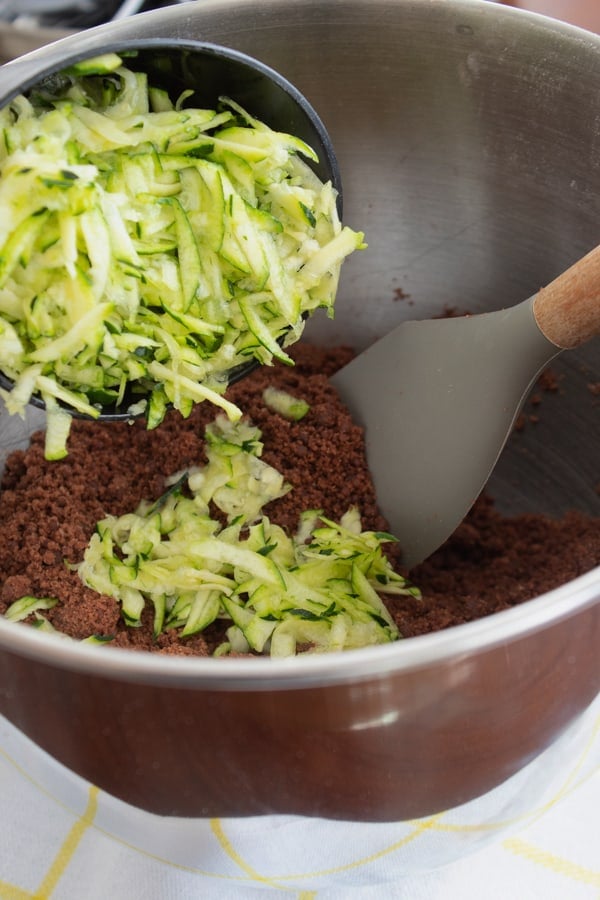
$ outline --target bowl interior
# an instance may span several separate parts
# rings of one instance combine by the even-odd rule
[[[448,310],[478,312],[501,308],[529,297],[596,243],[600,178],[600,146],[596,124],[600,110],[600,38],[548,19],[486,2],[395,0],[333,2],[266,0],[259,9],[250,0],[209,0],[123,20],[65,40],[5,66],[4,96],[72,55],[86,56],[104,46],[173,38],[214,42],[248,54],[285,75],[309,100],[330,133],[344,181],[344,216],[349,225],[365,230],[370,248],[345,264],[334,323],[316,315],[306,335],[321,343],[348,342],[362,348],[405,318],[425,318]],[[507,512],[531,510],[557,514],[573,506],[600,514],[597,461],[600,456],[599,382],[600,354],[597,340],[580,350],[563,355],[552,366],[555,390],[537,392],[541,402],[523,430],[510,441],[490,484],[499,504]],[[195,69],[194,55],[184,58],[150,46],[141,52],[144,64],[181,86],[191,74],[200,83],[206,76]],[[4,452],[21,427],[3,420],[0,444]]]

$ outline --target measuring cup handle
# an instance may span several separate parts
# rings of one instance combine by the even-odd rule
[[[540,290],[534,299],[533,308],[535,318],[538,326],[547,339],[562,349],[569,349],[579,346],[600,333],[600,244],[548,285]]]

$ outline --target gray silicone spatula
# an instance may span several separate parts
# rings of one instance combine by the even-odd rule
[[[405,322],[380,339],[334,376],[333,382],[359,424],[365,427],[368,459],[381,508],[401,546],[405,565],[412,567],[436,550],[461,522],[489,478],[530,389],[543,368],[564,349],[573,348],[600,334],[600,247],[596,248],[533,297],[511,308],[472,316]]]

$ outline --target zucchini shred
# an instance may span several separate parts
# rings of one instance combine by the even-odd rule
[[[188,415],[193,405],[208,399],[235,421],[242,413],[223,397],[229,371],[253,358],[263,365],[277,360],[293,365],[284,348],[300,337],[306,316],[321,306],[332,316],[342,261],[355,250],[365,248],[364,235],[339,222],[333,185],[321,182],[307,163],[316,158],[312,149],[296,137],[269,129],[230,99],[221,98],[218,110],[190,107],[191,90],[174,100],[112,54],[94,64],[70,71],[11,101],[0,113],[0,369],[15,383],[12,391],[1,391],[9,413],[21,414],[34,393],[45,402],[47,415],[46,456],[56,460],[66,455],[71,410],[96,419],[105,405],[146,416],[148,428],[158,427],[169,405]]]
[[[418,597],[420,592],[395,571],[383,552],[383,545],[395,538],[384,532],[362,531],[359,511],[353,507],[336,523],[317,510],[306,510],[300,517],[296,533],[291,535],[264,515],[263,507],[291,490],[280,473],[262,460],[261,431],[245,419],[234,423],[221,413],[205,430],[207,464],[170,477],[166,491],[156,502],[143,501],[134,512],[100,520],[76,572],[85,586],[117,600],[126,626],[139,627],[146,606],[153,608],[154,638],[167,629],[178,629],[182,638],[197,634],[217,620],[227,625],[226,637],[215,651],[215,656],[252,653],[286,658],[300,651],[318,652],[349,649],[391,642],[400,636],[381,595],[410,594]]]

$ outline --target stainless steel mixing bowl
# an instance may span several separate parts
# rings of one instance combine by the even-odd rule
[[[582,715],[600,689],[600,567],[550,593],[488,619],[389,646],[287,661],[184,659],[81,646],[0,621],[0,711],[55,758],[115,796],[151,811],[190,816],[239,815],[282,812],[364,821],[405,820],[459,805],[488,791],[533,761]],[[370,248],[345,264],[335,323],[315,318],[308,331],[316,341],[364,346],[405,317],[437,315],[448,305],[479,312],[523,300],[597,242],[600,187],[600,38],[550,20],[478,0],[205,0],[110,24],[39,51],[6,66],[1,75],[6,92],[74,50],[97,52],[103,43],[141,36],[188,37],[224,44],[249,53],[285,74],[312,102],[329,128],[341,167],[347,223],[365,230]],[[598,341],[558,363],[561,392],[546,403],[542,420],[507,448],[491,485],[502,509],[556,512],[574,506],[599,514],[600,425],[590,385],[600,381]],[[1,415],[0,426],[3,451],[23,444],[38,415],[32,411],[26,424]]]

